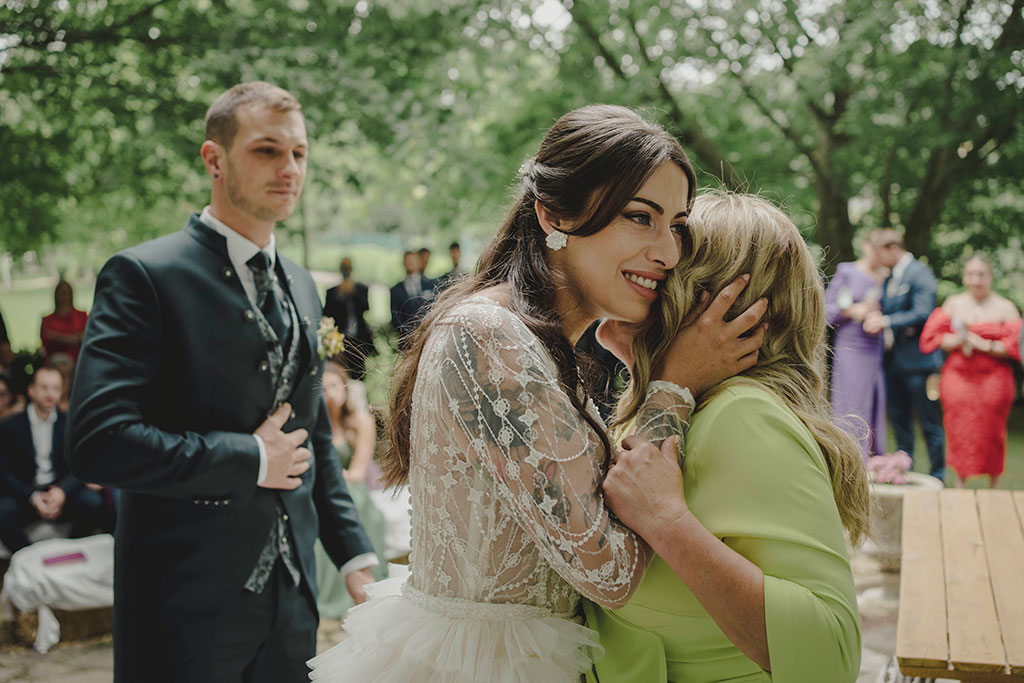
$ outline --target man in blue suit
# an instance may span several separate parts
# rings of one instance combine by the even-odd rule
[[[885,364],[888,414],[897,442],[897,448],[913,456],[914,446],[913,414],[917,415],[924,435],[930,461],[929,473],[942,481],[945,471],[945,442],[941,411],[937,400],[929,400],[926,388],[927,378],[942,366],[941,352],[923,354],[919,348],[920,334],[925,322],[935,307],[936,293],[936,279],[929,267],[917,259],[905,249],[901,235],[893,229],[881,229],[872,233],[871,242],[877,252],[879,261],[892,271],[884,283],[880,311],[869,314],[864,323],[864,330],[870,334],[885,334],[887,341]]]
[[[321,316],[319,296],[310,274],[275,250],[274,226],[291,215],[302,188],[306,169],[307,135],[299,104],[287,91],[256,81],[235,86],[218,97],[208,110],[201,156],[211,180],[211,203],[182,230],[113,255],[100,273],[72,395],[66,452],[73,472],[81,478],[123,489],[115,549],[114,662],[115,683],[273,683],[307,680],[305,661],[315,655],[317,625],[314,543],[318,536],[359,603],[377,560],[360,524],[331,444],[331,429],[322,394],[317,332]]]
[[[108,532],[112,524],[101,493],[84,485],[69,473],[62,453],[67,416],[56,408],[63,391],[63,375],[57,369],[42,367],[33,374],[28,387],[29,404],[25,410],[0,423],[0,541],[13,553],[30,543],[25,530],[29,524],[42,520],[71,523],[70,535],[75,538],[98,531],[102,525]]]

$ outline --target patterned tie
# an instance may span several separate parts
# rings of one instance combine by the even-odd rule
[[[247,261],[247,265],[253,273],[255,281],[257,294],[257,305],[276,334],[281,345],[285,346],[289,326],[285,315],[285,311],[275,291],[274,284],[274,275],[271,269],[270,257],[265,253],[260,251]]]

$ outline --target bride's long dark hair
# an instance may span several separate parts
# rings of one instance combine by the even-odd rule
[[[687,155],[674,137],[630,108],[610,105],[590,105],[572,111],[561,117],[547,133],[535,157],[526,161],[520,169],[521,186],[502,225],[481,256],[475,273],[447,289],[413,334],[408,347],[396,366],[390,403],[390,442],[381,462],[385,482],[390,486],[407,482],[409,470],[412,397],[422,350],[434,323],[465,297],[493,286],[507,284],[511,291],[506,306],[520,317],[554,359],[562,387],[579,415],[591,426],[604,445],[606,465],[611,452],[605,426],[591,416],[580,398],[579,367],[574,349],[566,337],[552,295],[559,283],[548,262],[545,235],[539,224],[534,204],[539,201],[558,219],[572,221],[576,226],[570,235],[589,236],[609,225],[655,170],[668,161],[679,165],[689,181],[688,205],[694,200],[696,177]]]

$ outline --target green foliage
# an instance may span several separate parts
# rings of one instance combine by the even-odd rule
[[[852,257],[854,233],[887,224],[905,229],[910,248],[942,264],[958,262],[967,243],[974,249],[1005,249],[1020,232],[1024,66],[1024,0],[849,0],[845,2],[693,0],[613,0],[607,3],[551,0],[118,0],[0,0],[0,142],[9,162],[0,168],[0,250],[18,253],[56,243],[78,245],[87,259],[101,261],[114,250],[182,226],[186,215],[206,203],[207,183],[198,155],[205,109],[218,93],[237,81],[260,78],[288,87],[303,103],[313,145],[303,207],[281,232],[319,267],[325,252],[318,245],[349,244],[367,233],[385,234],[390,249],[485,235],[499,222],[517,169],[555,118],[571,108],[599,100],[644,108],[678,134],[700,169],[702,183],[758,191],[784,203],[812,240],[824,247],[827,263]]]

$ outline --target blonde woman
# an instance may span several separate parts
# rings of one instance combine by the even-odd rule
[[[751,273],[750,283],[733,304],[733,315],[760,297],[768,297],[767,334],[756,365],[700,395],[686,438],[682,473],[670,438],[659,447],[634,435],[627,438],[604,484],[605,499],[618,517],[652,546],[657,556],[628,604],[612,611],[587,602],[588,625],[597,630],[607,655],[596,664],[590,680],[619,683],[655,681],[772,681],[776,683],[856,680],[859,671],[860,641],[855,590],[845,548],[844,527],[855,543],[869,525],[867,483],[858,443],[833,424],[824,374],[826,321],[823,282],[797,228],[777,207],[755,196],[709,193],[697,197],[683,241],[683,256],[670,275],[658,322],[632,342],[633,385],[620,404],[620,421],[634,418],[646,385],[665,355],[666,343],[706,291],[715,291],[740,273]]]
[[[387,524],[384,515],[372,499],[367,480],[376,444],[376,426],[372,415],[351,389],[352,383],[345,369],[338,362],[326,361],[322,378],[323,392],[331,427],[332,445],[338,456],[348,491],[355,505],[360,521],[379,559],[379,564],[373,573],[378,580],[384,577]],[[317,606],[320,616],[331,619],[340,619],[354,603],[346,585],[346,577],[331,561],[321,543],[317,540],[314,551],[318,589]]]

